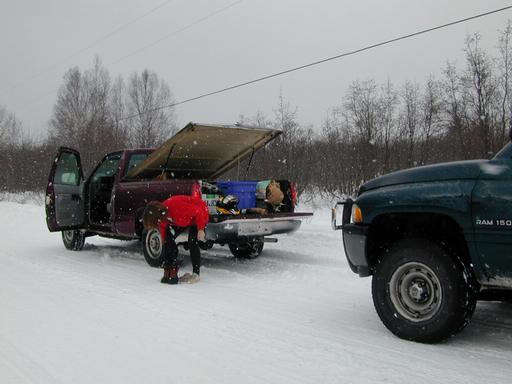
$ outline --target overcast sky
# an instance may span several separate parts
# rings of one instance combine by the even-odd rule
[[[94,55],[98,55],[113,78],[121,74],[125,79],[131,74],[147,68],[154,71],[170,85],[176,102],[188,98],[406,34],[509,5],[512,1],[484,0],[214,0],[1,0],[0,5],[0,103],[18,116],[33,134],[38,135],[46,131],[62,78],[67,69],[76,65],[85,70],[92,66]],[[320,127],[328,109],[340,103],[350,83],[355,80],[375,79],[381,83],[389,79],[398,86],[406,80],[424,82],[430,74],[440,74],[447,60],[456,61],[462,67],[464,59],[463,47],[466,34],[481,32],[485,49],[493,53],[497,42],[498,30],[504,29],[512,14],[510,10],[349,57],[327,63],[176,107],[178,126],[183,127],[188,122],[235,123],[241,113],[251,117],[259,110],[271,117],[277,104],[280,91],[291,104],[298,107],[298,118],[303,123]]]

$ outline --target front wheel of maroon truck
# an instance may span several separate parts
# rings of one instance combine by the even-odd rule
[[[147,263],[151,266],[157,268],[161,267],[163,263],[163,245],[161,237],[159,231],[156,229],[152,229],[148,230],[144,230],[142,233],[142,245],[144,257]]]
[[[84,233],[79,230],[65,230],[61,232],[62,234],[62,240],[64,245],[66,249],[76,251],[82,250],[84,246],[85,242],[85,237]]]

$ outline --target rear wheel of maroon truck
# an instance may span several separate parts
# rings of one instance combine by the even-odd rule
[[[229,243],[229,248],[232,254],[237,258],[255,259],[260,255],[263,249],[264,244],[263,239],[257,239],[252,241],[241,243]]]

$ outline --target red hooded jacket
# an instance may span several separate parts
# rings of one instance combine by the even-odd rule
[[[197,197],[182,195],[175,195],[162,202],[167,208],[167,213],[165,219],[160,222],[160,233],[163,239],[165,239],[166,228],[169,224],[173,226],[184,227],[188,227],[193,225],[197,226],[197,230],[204,230],[205,227],[209,220],[208,208],[205,202],[201,198]]]

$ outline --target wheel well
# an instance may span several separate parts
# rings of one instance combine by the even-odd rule
[[[409,238],[423,238],[442,245],[448,249],[451,253],[460,257],[462,262],[469,268],[471,263],[466,241],[461,228],[454,219],[446,215],[429,213],[405,213],[403,214],[388,214],[379,216],[373,221],[368,234],[367,253],[370,270],[373,272],[375,266],[379,258],[389,249],[390,245],[402,239]]]

